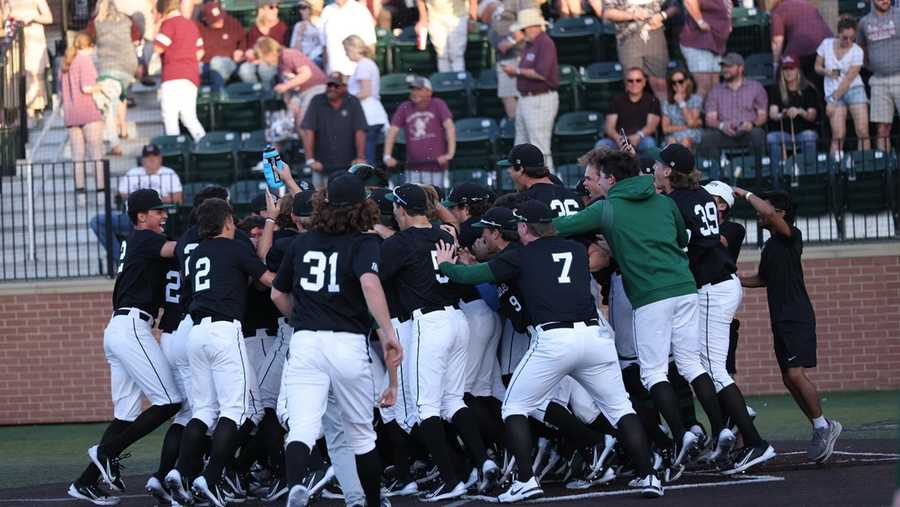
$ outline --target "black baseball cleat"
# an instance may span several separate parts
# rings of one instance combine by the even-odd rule
[[[201,475],[195,479],[192,484],[192,490],[195,495],[201,496],[207,498],[215,507],[225,507],[226,503],[221,490],[216,484],[211,486],[207,483],[206,478]]]
[[[120,493],[124,492],[125,488],[124,482],[121,478],[121,471],[125,467],[121,464],[121,460],[127,458],[129,454],[115,457],[108,457],[97,444],[87,450],[91,462],[97,467],[101,474],[102,479],[110,488],[115,493]]]
[[[192,502],[192,495],[185,486],[184,482],[180,473],[177,469],[173,469],[168,473],[164,479],[165,486],[167,487],[174,501],[183,505],[190,505]]]
[[[761,464],[775,457],[776,453],[772,446],[765,442],[761,445],[757,446],[746,446],[734,453],[733,456],[734,466],[730,469],[722,471],[723,475],[730,475],[742,472],[747,470],[754,466]]]
[[[156,499],[158,503],[164,505],[173,503],[172,497],[161,481],[155,476],[151,476],[148,480],[145,486],[145,490],[148,494]]]
[[[98,486],[94,485],[84,486],[71,483],[66,494],[74,498],[88,501],[96,505],[106,506],[119,504],[120,499],[108,493]]]

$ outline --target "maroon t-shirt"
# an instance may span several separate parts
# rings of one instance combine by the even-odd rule
[[[294,78],[301,70],[305,66],[309,68],[313,75],[296,90],[303,92],[316,85],[322,85],[326,83],[326,77],[322,70],[314,63],[307,58],[303,53],[298,50],[285,47],[282,51],[278,67],[279,73],[283,81],[288,81]]]
[[[192,81],[195,85],[200,86],[200,79],[198,63],[196,54],[198,50],[203,49],[203,40],[200,36],[199,29],[195,23],[179,14],[179,15],[163,20],[155,39],[155,46],[165,49],[161,56],[163,82],[172,80],[185,79]]]
[[[406,101],[399,106],[392,117],[391,125],[403,129],[405,134],[406,162],[406,168],[410,170],[431,171],[442,171],[436,159],[447,152],[446,134],[443,123],[448,119],[452,120],[452,115],[444,101],[439,98],[432,98],[426,107],[419,109],[412,101]]]
[[[246,49],[252,49],[258,39],[264,36],[270,37],[280,44],[284,46],[289,43],[288,27],[284,22],[280,21],[270,29],[268,33],[263,34],[255,23],[247,32],[246,39]]]
[[[225,23],[223,27],[219,29],[213,28],[204,24],[200,25],[200,30],[204,45],[205,52],[202,61],[209,64],[211,58],[219,56],[232,58],[235,50],[244,49],[244,45],[246,36],[245,31],[239,21],[226,13],[224,16]]]
[[[825,38],[831,38],[833,34],[816,7],[805,0],[784,0],[771,13],[771,37],[784,36],[783,54],[801,57],[816,54],[817,48]]]
[[[679,40],[680,44],[686,47],[711,51],[716,54],[721,55],[725,54],[726,44],[732,30],[732,0],[698,0],[703,20],[710,26],[710,30],[706,32],[702,31],[692,17],[686,13],[684,17],[685,21]]]
[[[519,69],[532,69],[545,78],[545,82],[521,77],[517,78],[517,90],[522,94],[528,95],[539,94],[557,90],[560,83],[556,47],[551,38],[546,33],[542,32],[533,41],[525,45],[519,61]]]
[[[613,100],[611,104],[611,114],[617,114],[616,129],[617,133],[621,128],[625,130],[626,135],[632,135],[647,125],[647,117],[650,113],[661,117],[661,109],[659,101],[651,91],[646,90],[638,102],[633,102],[629,99],[627,94],[617,95]]]

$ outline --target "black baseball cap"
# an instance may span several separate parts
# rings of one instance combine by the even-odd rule
[[[142,157],[155,156],[161,156],[161,150],[158,145],[153,143],[149,143],[143,147],[142,152]]]
[[[660,153],[661,162],[669,167],[674,171],[685,174],[690,174],[694,169],[694,158],[689,149],[678,143],[666,145]]]
[[[353,164],[348,170],[348,172],[355,175],[361,179],[366,187],[383,187],[388,185],[388,178],[384,171],[366,163],[359,163],[357,164]]]
[[[312,215],[313,210],[311,201],[315,193],[313,190],[306,190],[295,194],[292,209],[292,214],[301,217],[308,217]]]
[[[129,214],[145,213],[151,210],[170,209],[175,206],[164,204],[159,194],[155,189],[139,189],[129,195],[127,201],[127,209]]]
[[[267,199],[265,193],[260,193],[253,198],[250,204],[250,212],[258,214],[267,210]]]
[[[514,215],[519,222],[530,223],[551,223],[554,218],[558,215],[550,209],[547,205],[540,201],[532,199],[520,204],[515,208]]]
[[[387,199],[387,195],[391,194],[391,189],[381,187],[372,189],[369,194],[369,199],[373,200],[378,205],[380,215],[393,215],[393,202]]]
[[[505,230],[514,231],[516,230],[517,219],[511,209],[503,207],[493,207],[483,214],[478,222],[471,223],[471,227],[476,228],[484,228]]]
[[[425,190],[420,186],[413,184],[405,184],[397,187],[389,194],[385,196],[387,200],[409,210],[423,213],[427,211],[427,196]]]
[[[506,159],[497,162],[497,167],[504,168],[514,166],[537,169],[544,168],[544,156],[541,150],[533,144],[526,143],[514,146],[508,155]]]
[[[475,182],[463,182],[452,188],[447,198],[443,201],[443,205],[447,207],[452,207],[460,205],[465,205],[486,200],[490,198],[490,193],[487,189]]]
[[[331,207],[348,207],[365,201],[366,197],[365,189],[362,180],[351,174],[345,173],[331,177],[328,182],[327,189],[327,201]]]

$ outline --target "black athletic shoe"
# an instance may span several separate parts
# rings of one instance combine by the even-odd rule
[[[131,454],[125,454],[114,457],[107,456],[98,445],[93,445],[87,452],[92,463],[99,469],[102,479],[110,488],[113,492],[118,493],[124,492],[125,488],[124,482],[121,478],[121,472],[125,467],[121,463],[122,460],[128,458]]]
[[[120,499],[108,493],[98,486],[94,485],[86,486],[81,486],[71,483],[66,494],[74,498],[88,501],[96,505],[106,506],[119,504]]]
[[[736,452],[733,456],[734,464],[733,468],[723,471],[723,475],[730,475],[745,471],[752,467],[768,461],[776,456],[776,452],[772,446],[764,442],[762,445],[753,447],[746,446]]]

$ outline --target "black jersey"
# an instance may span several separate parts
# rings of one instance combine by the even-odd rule
[[[597,312],[591,290],[586,247],[577,242],[559,237],[553,236],[536,240],[519,248],[505,250],[487,263],[498,282],[513,281],[521,290],[525,305],[534,325],[550,322],[577,322],[597,318]]]
[[[496,284],[499,305],[498,310],[499,315],[508,320],[517,333],[525,333],[528,326],[532,324],[527,311],[524,306],[524,299],[520,291],[514,281],[503,281]],[[498,255],[523,247],[519,242],[510,243]]]
[[[722,282],[737,270],[735,262],[721,242],[717,206],[713,197],[704,189],[700,188],[695,190],[676,190],[667,195],[677,204],[686,225],[689,239],[687,254],[690,268],[698,287],[711,283]]]
[[[278,329],[278,319],[282,316],[280,312],[271,300],[271,289],[259,287],[255,284],[251,284],[247,290],[247,297],[246,310],[244,316],[241,320],[242,324],[242,331],[245,336],[254,336],[258,329],[267,329],[271,333]],[[269,271],[277,272],[284,256],[284,252],[298,232],[290,229],[281,229],[273,232],[273,241],[265,260],[265,265]]]
[[[792,233],[791,238],[775,233],[767,240],[762,249],[758,273],[761,279],[766,282],[770,318],[773,323],[787,321],[808,323],[815,322],[814,311],[806,289],[801,260],[803,247],[801,231],[791,225]]]
[[[185,276],[192,290],[192,298],[189,309],[192,316],[212,316],[224,320],[240,320],[245,314],[248,280],[257,281],[267,270],[250,246],[242,241],[219,237],[201,241],[189,254]]]
[[[727,249],[734,262],[736,263],[739,257],[740,251],[746,235],[746,231],[744,226],[736,222],[726,221],[719,224],[720,232],[721,236],[724,237],[727,242]]]
[[[286,252],[290,246],[294,238],[300,233],[297,231],[289,229],[282,229],[273,233],[273,241],[265,260],[266,266],[270,271],[277,272],[280,266]]]
[[[175,255],[181,268],[182,278],[181,304],[185,313],[187,313],[190,306],[193,294],[188,285],[190,271],[187,264],[190,253],[197,247],[200,242],[197,225],[191,225],[176,242]],[[244,243],[252,248],[252,243],[246,233],[239,229],[235,231],[235,239]]]
[[[576,191],[563,186],[550,183],[537,183],[521,193],[528,198],[536,200],[545,204],[559,216],[565,216],[572,215],[583,209],[581,197]]]
[[[165,275],[166,281],[164,292],[164,300],[163,313],[158,326],[161,332],[168,333],[174,332],[177,328],[184,316],[185,310],[181,303],[182,287],[182,281],[181,270],[177,258],[171,258],[168,263],[168,267]]]
[[[436,244],[441,240],[449,244],[454,243],[451,235],[437,226],[427,228],[411,227],[396,234],[384,241],[381,250],[381,279],[388,284],[393,284],[404,312],[410,314],[417,309],[428,308],[437,308],[456,304],[460,298],[459,286],[450,282],[448,278],[439,272],[436,254]]]
[[[366,233],[328,234],[317,231],[311,231],[295,237],[287,251],[273,283],[274,288],[293,295],[293,312],[291,316],[291,324],[295,330],[329,331],[367,334],[371,327],[372,321],[361,287],[360,278],[367,273],[379,274],[379,241],[375,235]]]
[[[458,236],[458,242],[461,247],[468,248],[472,246],[478,238],[480,238],[482,229],[473,227],[471,225],[480,222],[480,217],[476,218],[473,217],[463,222],[460,226]],[[461,284],[457,286],[459,293],[459,298],[467,303],[482,298],[475,287]]]
[[[121,245],[119,269],[113,293],[113,309],[137,307],[156,319],[163,302],[166,274],[169,264],[169,260],[161,256],[161,251],[167,240],[165,236],[146,229],[134,229]]]

